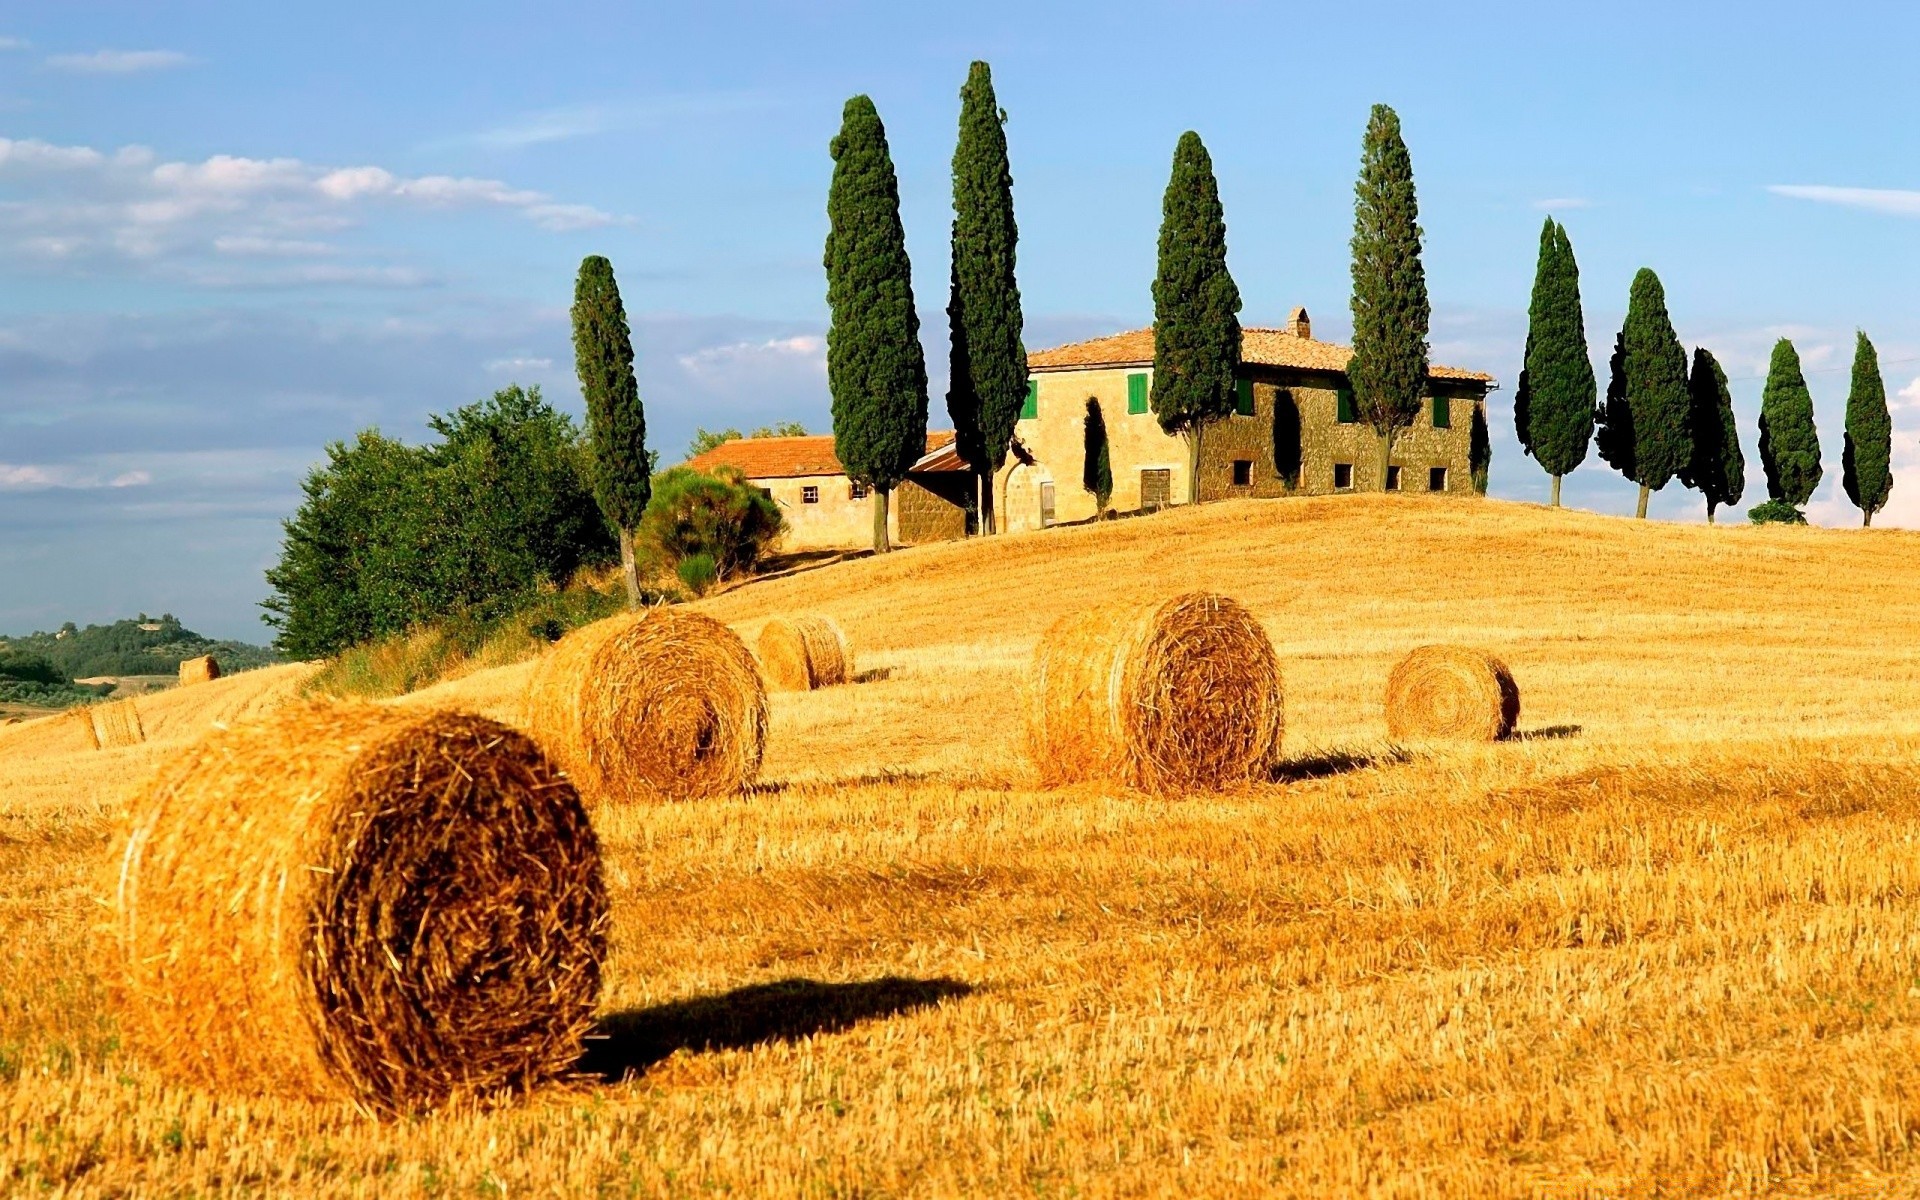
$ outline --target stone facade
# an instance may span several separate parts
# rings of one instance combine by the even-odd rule
[[[1150,367],[1132,366],[1035,371],[1037,416],[1018,421],[1015,434],[1034,462],[1011,465],[1001,478],[1001,509],[1011,530],[1093,518],[1096,500],[1083,486],[1087,401],[1097,402],[1107,431],[1113,486],[1110,508],[1118,512],[1138,511],[1164,481],[1167,503],[1185,503],[1188,497],[1189,449],[1185,440],[1163,432],[1152,412],[1128,413],[1129,376],[1145,377],[1147,383],[1131,385],[1134,396],[1151,383]],[[1335,372],[1244,366],[1241,377],[1251,384],[1252,414],[1236,413],[1206,427],[1201,443],[1200,488],[1202,499],[1320,494],[1378,489],[1378,436],[1365,423],[1339,421],[1345,377]],[[1435,401],[1429,397],[1412,426],[1396,432],[1392,457],[1401,490],[1471,493],[1470,440],[1473,409],[1484,402],[1485,384],[1435,379],[1430,390],[1443,400],[1449,427],[1435,428]],[[1052,519],[1042,520],[1046,485],[1052,484]]]

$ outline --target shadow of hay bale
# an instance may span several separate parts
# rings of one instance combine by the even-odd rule
[[[1269,779],[1276,783],[1304,782],[1384,766],[1401,764],[1411,760],[1413,755],[1402,749],[1397,748],[1378,753],[1363,753],[1334,751],[1288,759],[1275,764]]]
[[[600,1019],[576,1070],[610,1083],[641,1072],[683,1049],[695,1052],[750,1048],[767,1043],[796,1041],[816,1034],[841,1032],[866,1021],[905,1014],[973,993],[973,986],[950,978],[919,979],[892,976],[852,983],[825,983],[801,977],[748,986],[718,995],[611,1013]]]
[[[1576,724],[1561,724],[1529,730],[1517,731],[1511,734],[1508,740],[1519,741],[1549,740],[1566,739],[1579,736],[1583,731],[1583,726]]]

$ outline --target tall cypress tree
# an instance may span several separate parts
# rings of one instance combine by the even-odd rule
[[[836,455],[851,479],[870,486],[874,500],[874,545],[877,552],[889,551],[888,514],[890,493],[926,450],[927,378],[899,204],[897,181],[882,121],[869,97],[860,94],[845,103],[842,128],[829,147],[835,161],[828,201],[830,228],[824,255],[831,318],[827,355]]]
[[[1104,517],[1113,489],[1109,440],[1098,398],[1089,397],[1086,403],[1084,430],[1083,488],[1096,499],[1097,516]]]
[[[961,92],[959,135],[953,159],[952,291],[948,310],[951,342],[949,412],[955,424],[958,452],[980,478],[982,532],[995,532],[992,480],[1005,461],[1024,399],[1027,380],[1020,297],[1015,272],[1017,235],[1012,198],[1012,182],[1004,128],[1006,114],[997,104],[987,63],[975,61]]]
[[[1616,345],[1606,403],[1596,416],[1603,427],[1597,438],[1603,458],[1640,486],[1636,517],[1645,518],[1650,492],[1659,490],[1691,461],[1687,357],[1672,327],[1660,281],[1651,269],[1642,268],[1633,279],[1627,315]]]
[[[1892,426],[1876,350],[1864,332],[1858,332],[1846,417],[1843,457],[1843,485],[1850,500],[1863,511],[1863,526],[1870,526],[1872,515],[1885,505],[1892,485],[1890,466]]]
[[[1716,506],[1737,504],[1745,489],[1745,466],[1726,376],[1713,354],[1704,348],[1696,348],[1688,383],[1691,456],[1688,466],[1678,473],[1683,484],[1702,492],[1706,500],[1708,521],[1714,523]]]
[[[1552,505],[1560,506],[1561,480],[1585,459],[1593,433],[1596,383],[1588,353],[1580,299],[1577,266],[1565,228],[1548,217],[1541,233],[1539,254],[1529,314],[1529,330],[1523,388],[1529,393],[1523,413],[1528,429],[1523,442],[1552,478]]]
[[[1421,256],[1421,236],[1411,162],[1396,113],[1386,105],[1374,105],[1364,139],[1362,165],[1356,188],[1355,227],[1352,242],[1352,278],[1353,352],[1348,368],[1358,414],[1380,435],[1379,488],[1385,490],[1393,430],[1412,425],[1420,410],[1428,374],[1429,301]]]
[[[1186,436],[1189,452],[1189,502],[1198,502],[1202,435],[1206,425],[1231,413],[1234,403],[1234,373],[1240,362],[1241,331],[1238,319],[1242,299],[1227,267],[1224,214],[1209,154],[1196,132],[1188,131],[1179,138],[1166,191],[1158,247],[1158,270],[1152,289],[1155,309],[1154,360],[1150,405],[1164,431]]]
[[[1484,401],[1473,404],[1470,432],[1469,461],[1472,484],[1476,493],[1484,496],[1488,491],[1491,455],[1491,448]]]
[[[1789,339],[1780,338],[1773,349],[1767,381],[1764,388],[1759,423],[1759,448],[1771,498],[1797,508],[1806,504],[1823,474],[1810,394],[1803,375],[1798,353]]]
[[[640,605],[640,589],[632,539],[651,497],[650,463],[645,446],[645,421],[634,372],[630,332],[611,262],[601,255],[586,256],[578,271],[572,316],[576,369],[587,411],[595,496],[602,513],[618,532],[625,581],[630,607]]]

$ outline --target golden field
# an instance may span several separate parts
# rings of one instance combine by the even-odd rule
[[[50,724],[0,729],[0,1194],[1124,1196],[1916,1195],[1920,1182],[1920,533],[1674,526],[1469,499],[1344,498],[1224,503],[1140,519],[914,550],[744,586],[699,605],[751,637],[769,614],[819,611],[849,633],[859,682],[776,698],[762,786],[740,799],[599,811],[616,921],[601,1028],[578,1081],[512,1103],[381,1124],[343,1108],[195,1094],[166,1086],[119,1046],[91,933],[121,797],[154,763],[216,722],[244,719],[298,692],[305,668],[278,668],[138,700],[149,743],[131,750],[63,752]],[[1275,782],[1222,795],[1152,798],[1091,785],[1041,791],[1021,741],[1023,668],[1048,623],[1091,602],[1149,599],[1200,586],[1235,596],[1263,621],[1286,673],[1286,762]],[[1481,644],[1506,658],[1524,697],[1517,741],[1479,747],[1389,746],[1380,701],[1392,662],[1429,640]],[[525,665],[483,672],[407,698],[518,719]]]

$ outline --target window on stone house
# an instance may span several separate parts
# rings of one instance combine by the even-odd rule
[[[858,481],[850,481],[849,496],[850,500],[860,500],[868,498],[870,494],[870,488],[865,484]]]
[[[1350,490],[1353,486],[1353,466],[1349,463],[1335,463],[1333,467],[1333,485],[1336,490]]]
[[[819,488],[815,485],[803,485],[802,490],[802,504],[817,504],[819,500]]]
[[[1252,464],[1251,460],[1233,460],[1232,465],[1232,485],[1237,486],[1249,486],[1251,482]]]
[[[1429,491],[1442,492],[1447,491],[1448,477],[1448,468],[1444,466],[1429,468]]]
[[[1386,483],[1385,488],[1389,491],[1397,491],[1401,489],[1401,480],[1402,468],[1397,465],[1389,465],[1387,469]]]

